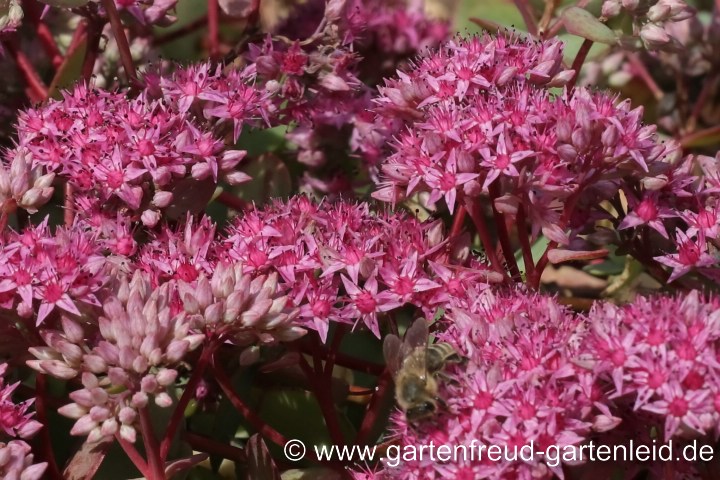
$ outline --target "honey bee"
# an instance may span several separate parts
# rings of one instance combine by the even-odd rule
[[[408,421],[413,422],[432,416],[438,409],[438,404],[442,404],[442,400],[438,394],[438,384],[437,379],[441,374],[444,367],[447,363],[456,363],[461,361],[461,357],[451,345],[445,342],[428,344],[429,331],[426,321],[421,318],[416,320],[408,329],[403,340],[395,335],[388,335],[384,340],[383,351],[389,371],[394,375],[396,402],[405,413]]]

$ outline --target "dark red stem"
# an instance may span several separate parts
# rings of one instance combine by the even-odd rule
[[[210,58],[214,60],[218,59],[220,53],[219,42],[219,5],[218,0],[208,0],[208,8],[207,21],[208,19],[209,50]]]
[[[513,0],[524,21],[528,32],[529,33],[534,36],[537,34],[537,23],[534,15],[531,9],[530,3],[526,0]]]
[[[128,41],[116,6],[114,0],[102,0],[102,4],[108,16],[111,26],[118,48],[122,64],[129,82],[132,87],[140,87],[141,83],[138,78],[135,69]]]
[[[247,461],[247,457],[243,449],[230,445],[216,441],[210,438],[188,432],[182,434],[183,440],[193,448],[193,450],[204,452],[224,458],[242,464]]]
[[[64,190],[64,222],[66,226],[71,226],[74,222],[74,206],[75,208],[74,199],[74,188],[69,181],[65,183]]]
[[[216,347],[215,342],[210,342],[205,344],[200,356],[186,385],[182,395],[175,408],[168,424],[167,430],[161,443],[160,450],[160,458],[164,461],[166,460],[175,435],[184,417],[187,406],[194,396],[198,384],[202,378],[209,364]]]
[[[34,102],[42,102],[48,97],[48,91],[42,80],[27,56],[8,40],[2,40],[2,46],[14,60],[18,69],[28,85],[28,97]]]
[[[567,85],[567,91],[571,93],[576,84],[580,74],[580,71],[594,42],[591,40],[585,39],[582,44],[574,60],[571,68],[574,70],[574,75],[571,81]]]
[[[228,207],[239,212],[243,211],[248,208],[248,203],[236,196],[226,191],[222,191],[217,197],[216,200]]]
[[[356,437],[355,445],[364,445],[371,441],[370,435],[372,434],[380,416],[380,411],[388,395],[392,393],[392,389],[393,381],[391,373],[387,369],[378,379],[376,390],[369,402],[368,407],[364,416]]]
[[[652,76],[645,65],[636,53],[629,53],[628,56],[633,72],[643,81],[653,95],[656,100],[660,100],[664,95],[664,93]]]
[[[164,35],[156,37],[153,41],[153,44],[157,46],[171,42],[202,28],[208,24],[208,15],[202,15],[202,16]]]
[[[532,255],[532,249],[530,243],[530,238],[527,230],[526,215],[525,217],[524,207],[520,204],[516,218],[516,226],[523,256],[523,258],[525,265],[526,278],[529,279],[534,275],[535,267]]]
[[[35,27],[35,32],[39,41],[52,63],[53,67],[57,68],[63,62],[63,56],[60,51],[49,28],[40,18],[44,5],[41,6],[36,0],[23,1],[23,7],[28,17]]]
[[[319,355],[313,355],[314,371],[308,363],[304,356],[300,356],[300,365],[312,387],[321,410],[329,433],[332,440],[335,445],[344,445],[345,441],[338,418],[336,409],[333,401],[329,378],[325,382],[322,373]]]
[[[707,138],[710,137],[720,136],[720,125],[709,128],[697,131],[690,134],[684,136],[679,140],[682,147],[685,148],[696,146],[697,143],[701,142]]]
[[[49,421],[47,413],[46,397],[48,396],[47,387],[47,379],[45,374],[39,373],[36,376],[36,394],[35,407],[38,421],[42,423],[43,427],[40,433],[40,440],[42,447],[44,460],[48,462],[48,467],[46,474],[51,478],[57,480],[62,480],[63,476],[58,467],[54,454],[49,427]]]
[[[150,475],[148,465],[134,446],[133,444],[125,440],[116,432],[115,437],[121,447],[125,453],[142,475],[147,479]]]
[[[243,415],[250,425],[264,437],[276,444],[283,447],[288,440],[282,434],[263,421],[254,411],[250,409],[242,399],[236,393],[229,378],[223,369],[215,362],[213,362],[212,369],[216,380],[228,399],[236,410]]]
[[[147,407],[139,408],[139,413],[142,435],[148,463],[148,472],[150,475],[150,480],[165,480],[165,475],[164,462],[160,459],[159,445],[154,432]]]
[[[502,274],[507,280],[507,273],[498,259],[494,243],[491,237],[478,201],[474,201],[470,199],[466,199],[466,209],[474,224],[488,258],[493,269]]]
[[[499,189],[496,182],[490,186],[490,198],[494,221],[497,229],[498,238],[502,248],[503,256],[511,274],[511,277],[517,280],[520,280],[520,273],[519,268],[515,259],[514,252],[511,245],[507,224],[504,214],[498,211],[495,205],[495,201],[499,195]]]
[[[463,206],[458,206],[453,218],[453,222],[449,236],[450,239],[452,239],[459,235],[462,229],[467,213]]]
[[[82,67],[82,76],[85,81],[88,82],[92,76],[99,49],[99,45],[101,38],[103,25],[95,20],[90,20],[87,26],[87,46]]]

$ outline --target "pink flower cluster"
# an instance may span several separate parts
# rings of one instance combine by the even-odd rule
[[[58,227],[52,235],[47,219],[37,226],[28,228],[21,232],[11,232],[1,238],[2,249],[0,253],[0,307],[16,313],[21,318],[33,317],[39,326],[56,309],[65,313],[81,315],[81,311],[100,305],[98,296],[110,279],[113,270],[104,256],[101,247],[96,241],[96,235],[79,224],[68,228]]]
[[[720,279],[718,255],[720,232],[720,221],[718,197],[720,156],[688,156],[684,160],[670,163],[650,174],[637,184],[624,185],[622,189],[628,201],[627,212],[620,210],[615,221],[619,235],[618,243],[627,245],[630,253],[639,258],[650,259],[671,269],[668,281],[673,282],[692,273],[698,273],[712,280]]]
[[[323,16],[316,30],[310,37],[294,41],[266,41],[261,44],[250,44],[247,60],[256,63],[259,76],[273,96],[277,111],[272,123],[283,125],[293,122],[295,126],[285,137],[298,147],[297,160],[309,169],[303,179],[303,189],[334,195],[351,192],[358,176],[367,181],[366,176],[359,175],[346,165],[354,159],[345,158],[348,142],[357,150],[357,142],[348,136],[371,106],[371,86],[378,82],[384,72],[391,73],[399,61],[419,52],[424,48],[437,45],[448,36],[448,22],[428,18],[423,11],[423,2],[388,2],[349,0],[335,0],[327,3]],[[378,65],[376,59],[384,58],[389,64]],[[312,13],[315,9],[311,4],[304,9]],[[378,159],[363,155],[372,164]]]
[[[398,62],[411,57],[427,48],[435,47],[449,36],[449,25],[447,21],[430,18],[425,12],[426,2],[414,0],[332,0],[327,4],[325,16],[329,23],[337,24],[338,30],[337,34],[345,44],[353,44],[373,67],[380,67],[382,72],[392,72]],[[384,63],[378,64],[379,57],[383,59]]]
[[[182,197],[189,189],[199,197],[208,200],[220,178],[234,184],[249,180],[248,176],[235,169],[246,153],[239,150],[226,150],[224,143],[212,130],[228,123],[232,126],[236,140],[243,125],[262,116],[264,94],[250,85],[254,77],[254,70],[234,71],[225,76],[219,68],[211,71],[206,64],[183,69],[161,82],[153,75],[148,76],[149,87],[132,99],[127,92],[113,92],[80,85],[71,92],[64,93],[63,99],[21,113],[18,122],[18,148],[10,154],[16,157],[23,155],[32,168],[41,167],[64,178],[85,197],[108,209],[127,209],[140,215],[144,225],[153,226],[160,220],[162,210],[185,209]]]
[[[433,110],[427,106],[447,104],[446,109],[457,102],[456,108],[466,99],[468,103],[493,94],[499,95],[498,91],[526,81],[542,84],[563,85],[573,73],[562,69],[562,43],[554,41],[539,43],[530,42],[526,44],[517,38],[495,37],[486,35],[481,37],[457,38],[444,44],[437,50],[422,56],[409,66],[397,71],[397,77],[386,79],[384,86],[378,86],[379,95],[375,99],[375,118],[366,118],[367,124],[358,126],[356,145],[364,154],[378,157],[385,153],[384,144],[395,135],[404,131],[406,125],[424,121]],[[472,113],[468,105],[468,114]]]
[[[406,304],[414,305],[432,316],[438,307],[446,304],[453,293],[462,292],[472,284],[499,280],[486,266],[473,261],[470,265],[454,264],[449,257],[440,222],[422,223],[401,214],[373,213],[367,204],[343,202],[317,204],[305,197],[299,196],[286,203],[276,202],[264,209],[250,212],[234,221],[218,255],[242,264],[246,272],[268,273],[278,272],[280,287],[300,310],[299,321],[318,332],[324,342],[331,321],[355,325],[362,323],[376,335],[380,336],[379,317]]]
[[[603,214],[597,208],[600,201],[613,198],[619,190],[618,176],[631,181],[661,168],[671,159],[675,146],[657,143],[654,126],[641,125],[642,108],[631,110],[628,101],[616,105],[613,98],[581,89],[555,97],[546,87],[564,84],[574,73],[561,70],[561,44],[551,42],[529,43],[516,39],[477,37],[451,43],[446,48],[423,59],[416,67],[392,81],[380,93],[377,122],[389,124],[396,117],[405,118],[410,127],[398,134],[392,153],[381,167],[384,181],[373,195],[378,199],[395,202],[420,192],[428,192],[427,203],[433,205],[443,198],[452,213],[456,205],[475,201],[479,196],[490,197],[494,209],[513,218],[521,207],[531,224],[534,238],[541,230],[550,240],[567,245],[572,235],[568,227],[578,231]]]
[[[347,134],[341,134],[342,130],[352,124],[356,114],[369,107],[369,90],[357,77],[357,65],[360,59],[352,50],[342,47],[321,49],[316,46],[301,46],[299,42],[288,44],[267,39],[263,44],[251,44],[247,57],[249,61],[256,63],[258,75],[268,91],[273,94],[271,99],[275,107],[271,125],[295,125],[286,135],[287,139],[298,147],[297,160],[312,171],[303,180],[309,189],[329,194],[337,194],[350,191],[350,177],[342,172],[341,163],[332,157],[328,157],[328,152],[340,152],[347,148]]]
[[[692,439],[713,443],[720,434],[720,389],[717,358],[720,353],[720,303],[716,297],[704,297],[696,290],[683,297],[640,297],[628,305],[597,304],[588,315],[575,314],[561,306],[551,297],[520,292],[471,291],[453,299],[434,339],[438,342],[450,342],[465,359],[463,364],[447,364],[444,377],[439,377],[441,408],[432,419],[409,423],[402,412],[392,414],[389,441],[400,447],[424,445],[495,445],[509,448],[510,457],[498,461],[460,456],[446,462],[405,456],[398,465],[379,464],[376,471],[357,471],[354,478],[418,479],[423,478],[561,478],[570,472],[581,475],[585,466],[565,459],[563,465],[550,465],[540,456],[513,459],[513,449],[533,444],[536,451],[546,451],[548,446],[576,449],[592,440],[598,445],[651,444],[673,438],[679,446]],[[663,469],[659,461],[626,466],[626,471]],[[680,462],[674,467],[677,474],[696,472],[692,464]]]
[[[450,365],[446,368],[447,380],[441,379],[441,396],[445,404],[431,421],[408,424],[401,412],[391,417],[391,432],[401,445],[451,445],[494,445],[511,450],[533,443],[537,452],[553,445],[563,448],[580,445],[595,432],[606,430],[612,421],[602,401],[602,393],[594,388],[592,374],[574,362],[582,350],[587,321],[557,304],[553,298],[519,291],[502,293],[473,291],[453,299],[444,324],[447,330],[436,334],[436,341],[450,342],[467,361],[461,365]],[[448,462],[404,461],[396,468],[385,466],[382,478],[402,479],[547,478],[562,474],[563,465],[548,465],[540,455],[529,461],[506,459],[496,462],[470,455]]]
[[[696,290],[685,296],[640,298],[631,304],[623,306],[604,304],[593,309],[589,316],[590,332],[586,340],[587,352],[582,363],[599,377],[603,390],[613,402],[617,411],[649,412],[655,421],[645,420],[645,430],[649,431],[654,422],[663,433],[666,441],[674,437],[684,438],[719,437],[720,433],[720,366],[717,361],[720,350],[720,300],[714,297],[704,298]],[[628,415],[628,421],[632,422],[632,416]]]

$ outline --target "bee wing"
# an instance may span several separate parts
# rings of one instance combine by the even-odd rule
[[[397,335],[390,334],[385,337],[383,344],[383,352],[387,367],[393,376],[398,372],[402,364],[403,358],[403,346],[401,341]]]
[[[424,380],[427,374],[427,358],[426,354],[428,343],[429,331],[427,321],[423,318],[417,318],[406,332],[403,342],[403,366],[419,373]]]
[[[419,347],[427,347],[429,334],[428,324],[424,318],[418,318],[413,323],[406,331],[403,343],[408,353],[409,353]]]

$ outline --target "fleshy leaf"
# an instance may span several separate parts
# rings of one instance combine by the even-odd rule
[[[593,14],[579,7],[570,7],[562,12],[562,17],[566,30],[572,34],[595,42],[613,45],[617,42],[618,38],[616,34],[608,27],[597,19]]]
[[[553,249],[548,252],[548,259],[553,264],[564,263],[562,262],[581,260],[593,260],[606,257],[610,251],[603,249],[592,251],[576,251],[564,249]]]
[[[107,438],[98,442],[84,442],[80,449],[75,453],[63,472],[63,478],[70,480],[88,480],[94,478],[113,442],[112,438]]]

